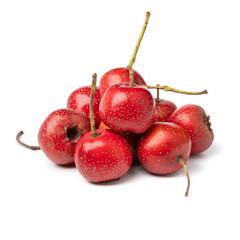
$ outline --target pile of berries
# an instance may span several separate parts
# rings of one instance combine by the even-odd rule
[[[155,174],[169,174],[175,172],[183,167],[188,179],[187,189],[185,195],[188,195],[190,180],[186,165],[190,155],[202,152],[209,148],[214,138],[209,119],[203,108],[197,105],[190,104],[177,108],[175,104],[169,101],[159,98],[159,90],[195,95],[208,93],[205,91],[193,93],[179,90],[166,86],[149,86],[138,72],[132,68],[136,58],[137,52],[146,29],[150,13],[147,12],[143,28],[132,57],[127,68],[118,68],[110,70],[101,77],[99,87],[96,86],[97,74],[92,75],[92,85],[81,87],[71,93],[67,101],[67,108],[59,109],[51,113],[41,125],[38,136],[39,146],[28,146],[20,140],[21,132],[17,136],[17,141],[24,146],[33,150],[41,149],[50,160],[60,165],[75,164],[80,173],[90,182],[103,182],[118,179],[125,175],[133,164],[140,164],[148,171]],[[148,89],[157,88],[157,98],[154,98]]]

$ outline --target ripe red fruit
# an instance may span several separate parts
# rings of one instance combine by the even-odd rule
[[[187,196],[190,182],[188,174],[186,171],[186,167],[185,164],[189,157],[191,149],[191,141],[189,136],[183,128],[175,124],[171,123],[154,123],[150,128],[143,136],[140,141],[138,145],[138,157],[143,167],[150,172],[156,174],[169,174],[174,172],[178,170],[184,166],[184,169],[188,177],[188,182],[189,182],[186,194]]]
[[[92,80],[92,87],[90,101],[90,113],[91,129],[92,131],[82,136],[77,143],[74,155],[75,163],[79,171],[88,181],[93,182],[100,182],[112,180],[117,179],[124,175],[129,169],[131,165],[132,161],[131,151],[129,146],[126,140],[118,134],[108,129],[100,130],[96,131],[94,119],[93,106],[93,102],[94,94],[96,86],[96,81],[97,75],[93,73]]]
[[[151,125],[153,121],[155,107],[154,104],[154,100],[150,92],[146,88],[133,84],[133,87],[129,87],[129,83],[119,83],[109,88],[105,93],[100,102],[99,110],[102,121],[111,129],[118,132],[129,131],[136,133],[141,133],[147,130]]]
[[[214,137],[213,130],[211,129],[210,116],[207,116],[203,108],[197,105],[191,104],[187,104],[174,111],[174,113],[170,116],[169,121],[175,123],[184,128],[191,138],[192,142],[192,145],[191,154],[194,154],[199,153],[204,151],[210,147],[213,141]]]
[[[72,92],[68,98],[67,103],[67,108],[69,108],[83,113],[90,118],[89,115],[90,93],[91,95],[91,86],[83,86],[85,87],[81,87]],[[99,89],[97,86],[95,92],[93,105],[94,117],[95,123],[97,127],[101,121],[99,115],[99,110],[100,96]]]
[[[159,174],[169,174],[174,172],[182,168],[181,162],[180,164],[178,160],[180,158],[186,163],[189,157],[190,153],[191,146],[191,142],[190,138],[183,128],[175,124],[171,123],[154,123],[150,128],[143,136],[140,141],[138,147],[138,156],[141,163],[145,169],[152,173]]]
[[[156,85],[157,89],[157,98],[155,98],[155,109],[154,122],[167,122],[170,116],[177,108],[175,104],[167,100],[161,99],[159,97],[159,84]]]
[[[130,167],[132,162],[131,150],[126,140],[117,133],[115,133],[112,131],[107,129],[105,130],[97,130],[97,136],[93,136],[92,132],[87,133],[80,138],[76,146],[74,157],[76,166],[81,174],[90,182],[100,182],[112,180],[117,179],[121,177],[126,174]]]
[[[100,81],[99,87],[100,91],[100,96],[102,97],[104,93],[105,93],[107,89],[116,84],[121,83],[129,82],[130,80],[129,75],[129,69],[125,67],[123,68],[116,68],[109,71],[105,73],[102,77]],[[146,84],[142,77],[137,71],[133,70],[134,76],[134,83],[140,85],[144,85]]]
[[[66,165],[74,163],[74,152],[75,146],[79,138],[84,134],[90,131],[90,123],[88,117],[81,113],[70,109],[60,109],[51,113],[45,120],[42,124],[39,131],[38,135],[38,139],[39,145],[42,150],[49,159],[54,162],[60,165]]]
[[[177,109],[177,106],[173,103],[170,101],[162,99],[155,99],[155,107],[154,122],[167,122],[172,113]]]

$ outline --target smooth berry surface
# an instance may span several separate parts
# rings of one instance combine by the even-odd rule
[[[100,80],[100,96],[102,97],[106,90],[112,86],[118,83],[130,82],[129,81],[129,69],[125,67],[123,68],[116,68],[109,71],[104,74]],[[144,85],[146,84],[144,80],[140,74],[135,70],[133,70],[134,76],[134,83],[140,85]]]
[[[154,122],[167,122],[172,113],[177,109],[177,106],[172,102],[167,100],[161,99],[155,99],[155,107]]]
[[[76,146],[74,157],[76,166],[81,174],[90,182],[103,182],[120,178],[128,171],[131,165],[132,161],[131,151],[129,145],[125,139],[119,134],[107,129],[103,130],[97,130],[98,136],[93,138],[92,131],[84,135],[80,138]]]
[[[185,130],[181,127],[175,124],[171,123],[154,123],[150,128],[143,136],[140,141],[138,147],[138,157],[143,167],[150,172],[156,174],[169,174],[174,172],[182,168],[181,163],[177,160],[180,158],[186,163],[189,157],[191,149],[191,140],[189,136]]]
[[[135,84],[133,84],[133,87],[129,87],[129,83],[121,83],[114,85],[108,89],[102,98],[99,107],[100,117],[105,124],[111,129],[118,132],[130,131],[136,133],[141,133],[147,130],[152,124],[155,110],[155,105],[154,100],[150,92],[145,88]]]
[[[191,154],[195,154],[200,153],[206,150],[210,147],[213,142],[214,136],[210,121],[210,116],[208,116],[203,108],[197,105],[193,104],[188,104],[181,107],[175,111],[174,112],[170,117],[169,121],[175,123],[184,128],[191,138],[192,142],[192,145]]]
[[[90,118],[89,116],[90,112],[89,106],[90,102],[91,86],[83,86],[85,87],[81,87],[72,92],[68,98],[67,103],[67,108],[69,108],[83,113]],[[100,88],[96,87],[94,96],[93,107],[94,115],[95,125],[98,126],[101,120],[100,119],[99,114],[100,94],[99,89]]]

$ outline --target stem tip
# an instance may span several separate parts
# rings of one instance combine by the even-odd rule
[[[21,131],[17,134],[16,138],[17,142],[21,145],[29,149],[34,150],[40,150],[40,147],[38,146],[30,146],[24,143],[20,140],[20,138],[24,133],[25,132]]]
[[[180,155],[177,160],[178,160],[179,163],[183,166],[185,173],[187,177],[188,183],[187,188],[185,193],[185,197],[189,197],[188,196],[190,185],[190,177],[187,169],[186,164],[181,157]]]

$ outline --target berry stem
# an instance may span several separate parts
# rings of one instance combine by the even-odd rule
[[[170,86],[158,86],[160,85],[153,86],[145,85],[146,88],[151,89],[160,89],[166,91],[166,92],[169,91],[182,94],[193,95],[197,95],[208,94],[207,90],[206,90],[199,92],[194,92],[184,91],[169,87]]]
[[[189,176],[187,168],[185,163],[182,159],[181,156],[178,160],[178,161],[183,167],[187,177],[188,183],[188,185],[185,193],[185,197],[189,196],[188,195],[189,190],[190,186],[190,176]]]
[[[146,29],[147,27],[148,21],[150,16],[150,12],[146,12],[145,19],[145,21],[141,32],[136,45],[132,56],[128,65],[129,72],[130,76],[130,87],[133,87],[134,78],[133,71],[132,67],[136,59],[136,56],[141,43],[143,37]]]
[[[96,87],[97,75],[95,72],[92,76],[92,84],[91,88],[90,103],[90,119],[91,127],[92,135],[94,138],[98,136],[98,133],[96,132],[96,128],[95,124],[94,115],[93,107],[94,97]]]
[[[20,138],[24,133],[25,132],[21,131],[17,134],[16,138],[17,142],[23,146],[29,149],[34,150],[40,150],[40,147],[38,146],[31,146],[24,143],[20,140]]]
[[[159,103],[160,101],[159,94],[159,90],[161,89],[157,88],[161,85],[158,84],[156,85],[157,89],[157,94],[156,103]]]

